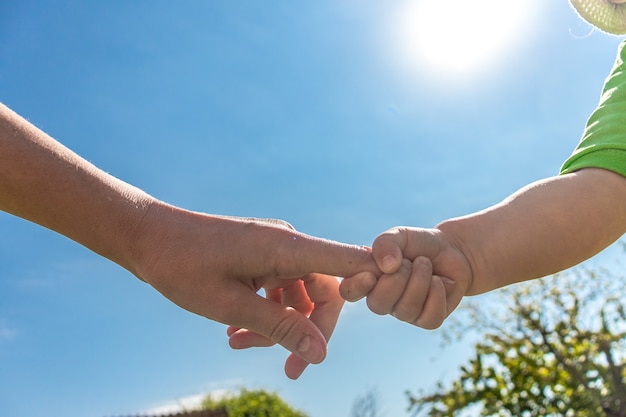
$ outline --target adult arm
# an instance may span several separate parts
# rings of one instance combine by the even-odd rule
[[[297,377],[307,363],[317,363],[325,359],[326,341],[332,331],[341,307],[334,278],[324,275],[347,276],[364,269],[374,271],[376,267],[368,249],[311,237],[293,230],[280,221],[269,222],[218,216],[184,210],[161,201],[97,168],[28,122],[4,105],[0,104],[0,209],[60,233],[120,265],[156,289],[176,304],[192,312],[237,328],[247,329],[283,346],[300,358],[287,363],[289,377]],[[264,299],[256,293],[262,287],[285,293],[279,299]],[[306,291],[314,295],[304,300]],[[289,303],[299,303],[295,310]]]

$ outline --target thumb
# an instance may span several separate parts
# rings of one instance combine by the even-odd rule
[[[327,344],[324,336],[318,327],[301,313],[292,308],[267,299],[257,294],[249,293],[249,296],[239,299],[234,317],[229,322],[236,327],[243,328],[266,337],[285,348],[308,363],[319,363],[323,361],[327,352]],[[239,347],[231,344],[234,349]]]
[[[386,274],[392,274],[398,271],[402,263],[402,259],[405,257],[404,253],[407,246],[408,239],[407,228],[395,227],[384,232],[375,239],[372,248],[373,256],[379,268]]]
[[[395,227],[383,233],[376,238],[373,244],[372,249],[373,256],[379,268],[386,274],[391,274],[396,272],[400,268],[403,258],[413,260],[419,256],[423,256],[433,260],[440,253],[444,243],[441,236],[441,232],[435,229],[430,229],[410,227]]]

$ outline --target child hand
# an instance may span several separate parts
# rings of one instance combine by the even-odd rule
[[[431,329],[438,328],[460,302],[470,284],[472,274],[469,263],[461,251],[455,247],[442,231],[435,229],[396,227],[378,236],[374,242],[372,252],[376,262],[383,274],[377,278],[370,272],[363,272],[342,281],[340,288],[341,294],[347,301],[355,301],[367,295],[367,304],[371,311],[378,314],[391,314],[400,320],[405,321],[422,328]]]

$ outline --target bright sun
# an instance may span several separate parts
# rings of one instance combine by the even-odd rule
[[[536,2],[529,0],[514,1],[498,0],[418,0],[407,3],[395,24],[396,45],[400,46],[398,53],[403,61],[407,61],[412,66],[443,76],[475,73],[490,67],[506,54],[507,49],[515,47],[518,40],[529,33],[529,28],[533,26],[532,17]]]

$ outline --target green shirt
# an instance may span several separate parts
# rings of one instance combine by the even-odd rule
[[[571,156],[565,162],[561,168],[561,174],[570,173],[583,168],[604,168],[626,176],[626,41],[622,41],[618,49],[618,55],[612,70],[605,82],[599,104],[588,120],[581,140]]]

